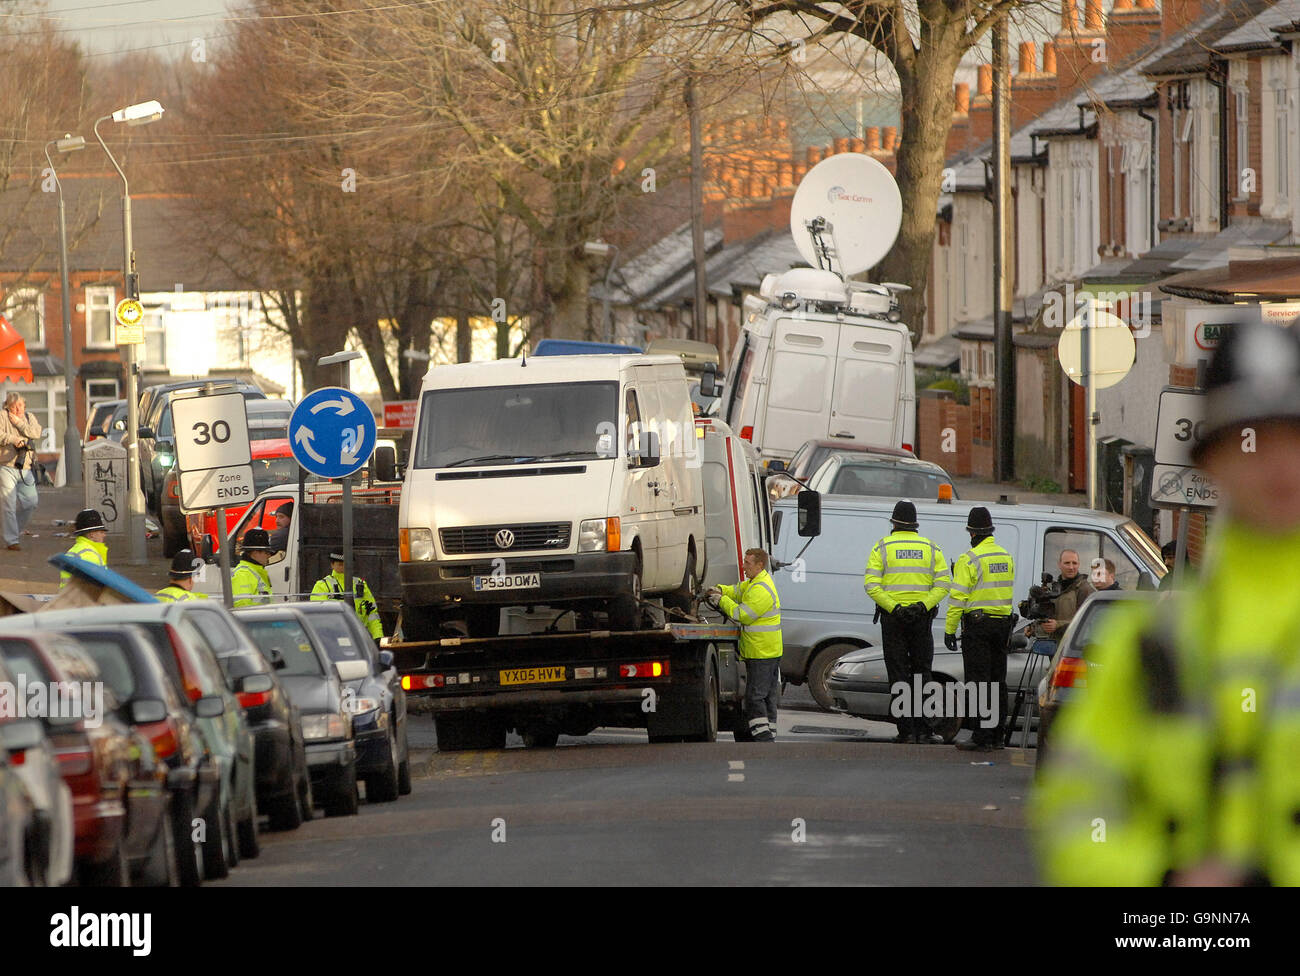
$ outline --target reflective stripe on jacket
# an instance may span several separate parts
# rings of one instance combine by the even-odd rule
[[[735,586],[719,585],[721,595],[720,610],[741,627],[739,650],[740,657],[750,659],[768,659],[781,657],[783,652],[779,598],[772,576],[765,570],[758,575]]]
[[[353,576],[355,598],[353,602],[355,612],[373,638],[377,639],[383,637],[382,623],[377,612],[377,604],[368,585],[361,577]],[[333,572],[314,584],[310,600],[346,599],[343,574]]]
[[[272,589],[267,569],[247,559],[242,559],[231,576],[233,607],[256,606],[271,603]]]
[[[1012,613],[1014,578],[1014,561],[1010,554],[990,536],[960,556],[954,567],[945,624],[946,634],[955,634],[962,615],[970,611],[982,610],[990,616],[1007,617]]]
[[[913,530],[897,530],[877,542],[871,551],[864,576],[864,586],[868,595],[888,614],[901,604],[923,603],[928,610],[934,610],[947,594],[951,584],[951,575],[942,549]]]
[[[180,602],[199,599],[209,599],[207,594],[185,589],[175,584],[170,584],[155,592],[155,597],[164,602]]]
[[[1144,604],[1111,610],[1088,654],[1087,688],[1060,712],[1028,811],[1045,879],[1054,884],[1125,886],[1162,884],[1168,873],[1214,860],[1242,872],[1265,876],[1273,885],[1300,885],[1300,769],[1295,760],[1300,744],[1300,579],[1279,569],[1293,565],[1300,548],[1300,532],[1269,536],[1229,523],[1219,527],[1207,557],[1214,567],[1186,591],[1169,593],[1154,607]]]
[[[98,543],[83,535],[66,551],[68,555],[103,567],[107,567],[107,559],[108,547],[106,543]],[[60,577],[60,589],[71,580],[72,576],[67,570],[61,570]]]

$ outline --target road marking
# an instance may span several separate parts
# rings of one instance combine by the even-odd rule
[[[729,761],[729,768],[732,770],[743,770],[745,767],[744,761],[732,760],[734,761]]]
[[[743,782],[746,776],[742,773],[730,773],[728,776],[728,782]]]

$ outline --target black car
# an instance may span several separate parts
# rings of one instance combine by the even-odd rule
[[[284,605],[240,608],[235,615],[277,673],[289,696],[299,710],[315,800],[331,816],[356,814],[358,807],[357,784],[357,754],[351,715],[345,706],[343,675],[354,668],[366,674],[360,662],[335,666],[299,611]]]
[[[406,695],[390,651],[376,649],[373,640],[350,607],[338,600],[318,600],[291,604],[306,617],[309,626],[333,662],[366,661],[369,671],[366,676],[345,682],[352,715],[358,762],[358,776],[365,782],[367,802],[388,802],[411,792],[410,760],[408,747]]]
[[[138,413],[138,449],[142,488],[145,494],[147,507],[155,516],[161,517],[162,479],[175,462],[175,436],[172,420],[171,402],[176,392],[202,388],[212,381],[220,386],[232,386],[247,399],[266,399],[266,394],[248,381],[223,379],[213,381],[203,380],[180,382],[147,388],[141,396],[141,407]]]

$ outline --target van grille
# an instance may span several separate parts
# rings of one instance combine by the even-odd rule
[[[535,550],[562,550],[568,547],[572,523],[532,523],[520,524],[442,528],[439,532],[443,552],[449,555],[457,555],[488,552],[496,553]],[[497,534],[503,530],[513,533],[513,544],[503,548],[496,543]]]

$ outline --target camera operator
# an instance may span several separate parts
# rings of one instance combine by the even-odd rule
[[[23,530],[34,513],[38,500],[33,471],[36,452],[36,441],[43,432],[40,423],[27,412],[24,398],[17,391],[6,394],[3,409],[0,413],[0,527],[7,550],[21,550],[20,541]]]
[[[1094,592],[1095,588],[1087,578],[1079,574],[1079,556],[1075,550],[1066,549],[1061,552],[1058,562],[1059,575],[1056,584],[1061,591],[1054,601],[1053,616],[1030,625],[1026,632],[1032,637],[1058,641],[1082,603]]]

